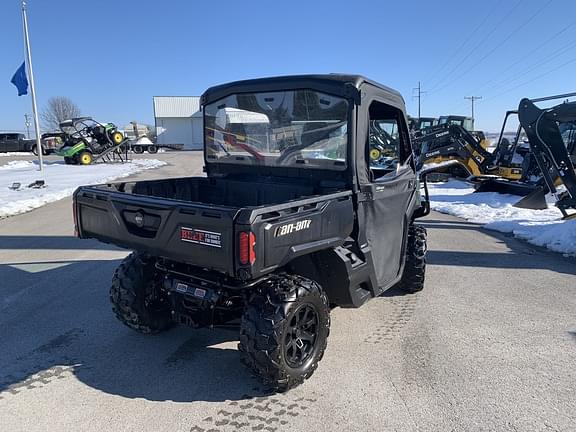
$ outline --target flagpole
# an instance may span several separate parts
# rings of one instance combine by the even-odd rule
[[[28,30],[27,9],[26,10],[27,5],[26,0],[22,0],[22,12],[25,44],[27,59],[26,63],[28,67],[28,71],[30,82],[32,105],[35,126],[36,138],[36,147],[38,155],[40,171],[43,171],[43,152],[40,134],[39,122],[36,99],[34,77],[33,73],[32,58],[30,46]]]

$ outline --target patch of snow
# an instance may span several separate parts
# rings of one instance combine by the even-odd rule
[[[162,161],[154,159],[136,159],[128,163],[96,164],[87,166],[75,165],[67,165],[62,162],[44,162],[44,173],[38,172],[38,163],[34,161],[12,161],[0,167],[0,218],[20,214],[72,195],[76,188],[82,185],[105,183],[113,180],[131,175],[144,170],[156,168],[167,164]],[[26,188],[29,184],[42,179],[46,180],[46,187],[40,189]],[[11,185],[16,182],[21,184],[20,190],[10,190]]]
[[[576,256],[576,220],[561,220],[563,214],[553,205],[553,200],[548,196],[549,208],[545,210],[532,210],[513,207],[521,198],[517,196],[492,192],[475,193],[473,186],[463,181],[451,180],[443,184],[433,183],[429,184],[431,208],[437,211],[453,215],[484,226],[484,228],[511,234],[532,244],[571,256]]]

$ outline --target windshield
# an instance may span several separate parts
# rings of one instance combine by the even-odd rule
[[[289,91],[258,93],[249,93],[232,95],[205,106],[204,116],[206,157],[209,162],[272,166],[292,166],[302,168],[342,169],[346,168],[348,102],[342,98],[310,90]]]

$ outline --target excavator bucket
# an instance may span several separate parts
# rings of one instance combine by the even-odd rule
[[[546,195],[549,189],[545,186],[537,186],[534,190],[512,206],[519,208],[537,210],[543,210],[548,208],[546,200]]]
[[[536,186],[534,185],[497,178],[485,178],[476,183],[475,192],[495,192],[503,194],[509,194],[521,196],[527,196],[535,192]]]

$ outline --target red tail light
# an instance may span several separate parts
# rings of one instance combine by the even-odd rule
[[[254,264],[256,259],[256,255],[254,249],[255,243],[256,241],[254,233],[250,232],[240,232],[239,237],[239,260],[242,265]]]

